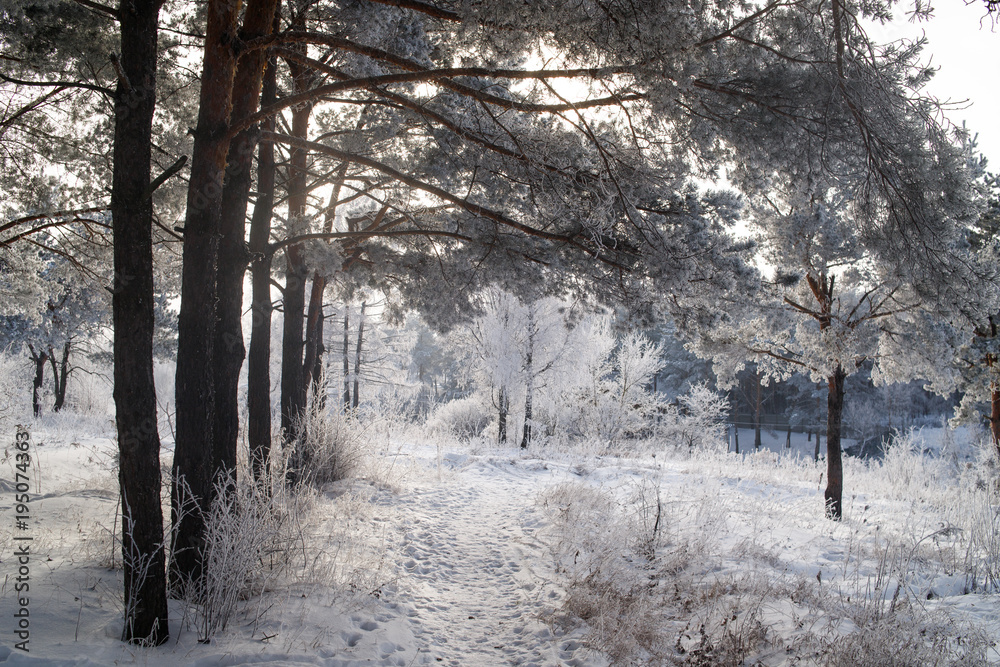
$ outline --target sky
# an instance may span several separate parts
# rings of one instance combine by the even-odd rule
[[[988,171],[1000,173],[1000,24],[994,26],[981,0],[967,6],[963,0],[935,0],[933,17],[928,21],[913,22],[906,19],[905,10],[912,7],[912,0],[904,0],[895,7],[896,20],[890,25],[869,27],[869,36],[877,42],[926,34],[928,43],[924,50],[924,60],[939,70],[926,89],[939,100],[962,104],[948,112],[949,118],[957,124],[965,122],[973,134],[978,134],[978,150],[989,159]]]

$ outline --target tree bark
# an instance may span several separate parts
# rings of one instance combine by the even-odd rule
[[[153,369],[154,295],[152,239],[151,154],[157,59],[157,35],[160,0],[126,0],[119,4],[122,73],[115,94],[115,121],[111,194],[114,278],[112,294],[115,419],[119,452],[119,487],[122,510],[121,526],[125,605],[122,641],[158,646],[169,638],[166,586],[166,565],[161,498],[160,446]]]
[[[281,384],[281,426],[285,444],[292,447],[300,435],[296,432],[305,409],[306,385],[304,381],[303,353],[304,349],[305,285],[308,273],[301,244],[292,244],[284,249],[286,264],[286,278],[282,301],[283,309]],[[293,236],[308,231],[306,215],[308,191],[308,152],[305,148],[297,147],[291,150],[287,179],[288,201],[288,233]],[[292,109],[290,135],[296,138],[307,139],[312,105],[307,103]],[[313,72],[293,59],[286,59],[295,93],[304,93],[310,89],[313,79]],[[306,13],[310,4],[305,0],[294,0],[289,3],[291,29],[305,30],[307,26]],[[291,48],[305,52],[305,45],[292,45]]]
[[[359,325],[355,355],[354,371],[353,376],[353,385],[352,408],[356,410],[359,405],[359,382],[364,331],[365,313],[366,303],[362,301],[360,312],[359,321]]]
[[[761,380],[761,375],[759,371],[754,374],[755,384],[754,428],[755,432],[754,439],[754,447],[755,451],[759,451],[762,445],[761,430],[762,391]]]
[[[238,133],[229,144],[220,214],[215,333],[213,355],[215,366],[215,394],[213,473],[216,479],[230,477],[235,481],[239,430],[238,384],[240,372],[246,355],[242,325],[243,283],[250,257],[245,241],[247,208],[252,177],[252,158],[259,136],[259,128],[253,127]],[[246,53],[239,59],[233,83],[231,122],[239,122],[257,112],[267,54],[266,50],[258,49]],[[248,4],[239,38],[244,42],[268,35],[271,31],[277,0],[262,0]]]
[[[171,574],[179,591],[190,584],[200,586],[202,579],[205,520],[213,498],[213,478],[216,389],[214,356],[217,265],[220,216],[225,168],[229,145],[228,133],[236,62],[236,29],[241,2],[226,0],[208,0],[198,123],[195,132],[184,229],[181,304],[178,323],[178,343],[176,377],[176,441],[173,468],[172,517],[174,523]]]
[[[991,402],[990,425],[993,442],[998,458],[1000,458],[1000,387],[994,385],[991,389]]]
[[[35,372],[33,380],[32,395],[32,407],[34,416],[39,417],[41,413],[41,393],[44,380],[44,373],[45,365],[48,360],[48,352],[43,351],[36,353],[33,346],[29,345],[29,352],[35,366]]]
[[[845,382],[846,374],[842,366],[838,363],[833,375],[828,378],[828,410],[827,433],[827,487],[824,494],[826,513],[827,518],[839,521],[842,517],[843,471],[841,448],[841,433],[845,388]]]
[[[269,242],[274,201],[275,173],[273,142],[263,141],[258,146],[257,193],[251,224],[249,244],[251,255],[252,314],[251,335],[248,356],[248,410],[247,433],[252,471],[256,482],[262,483],[269,468],[271,445],[270,355],[272,314],[271,281],[272,255]],[[276,70],[277,62],[272,54],[265,72],[260,105],[268,106],[277,99]],[[265,124],[266,129],[274,131],[275,120],[271,117]]]
[[[349,305],[345,304],[344,323],[344,330],[342,352],[343,380],[343,404],[345,412],[349,411],[351,405],[350,386],[349,339]]]
[[[735,399],[734,416],[733,415],[734,425],[734,454],[740,454],[739,447],[739,400],[738,395]]]
[[[501,387],[499,391],[498,422],[498,442],[504,445],[507,441],[507,419],[509,408],[509,398],[505,387]]]
[[[316,270],[313,275],[311,290],[306,319],[305,344],[305,381],[311,386],[314,397],[318,396],[321,390],[320,383],[322,372],[322,356],[325,351],[323,344],[323,298],[327,281],[326,276]],[[349,164],[345,162],[340,168],[324,217],[323,233],[331,233],[335,220],[337,207]]]
[[[533,358],[535,335],[535,329],[534,304],[528,306],[528,320],[527,324],[528,330],[527,346],[525,359],[526,389],[523,432],[520,448],[527,449],[530,443],[532,434],[531,430],[532,408],[534,381]]]
[[[301,244],[293,244],[285,248],[286,268],[286,279],[283,294],[282,362],[281,367],[281,425],[286,444],[292,445],[299,435],[296,431],[305,407],[305,385],[303,381],[303,365],[306,268]],[[304,233],[307,195],[307,151],[296,147],[291,154],[288,183],[289,234]],[[305,106],[292,111],[292,136],[306,138],[311,107]]]
[[[324,335],[325,316],[321,305],[319,311],[314,329],[314,333],[316,337],[316,354],[311,369],[311,379],[312,393],[318,410],[325,410],[327,396],[326,391],[326,387],[323,380],[323,355],[326,349],[323,343]]]
[[[57,363],[56,356],[53,350],[50,350],[49,357],[53,372],[53,386],[55,399],[53,409],[54,412],[58,412],[64,407],[66,394],[67,379],[69,367],[69,359],[71,347],[71,341],[66,341],[63,347],[61,360]]]

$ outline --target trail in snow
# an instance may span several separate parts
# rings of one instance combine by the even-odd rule
[[[403,536],[395,557],[404,574],[398,600],[411,608],[409,619],[417,648],[417,664],[476,665],[606,665],[605,659],[582,646],[580,630],[562,634],[560,628],[543,622],[558,605],[563,593],[550,577],[551,555],[535,534],[540,522],[533,507],[539,488],[539,474],[527,474],[516,466],[478,461],[464,466],[465,457],[451,457],[444,462],[451,470],[445,482],[414,483],[412,490],[395,499]]]

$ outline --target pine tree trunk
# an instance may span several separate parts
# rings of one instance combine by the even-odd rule
[[[41,395],[44,379],[44,373],[45,365],[48,360],[48,353],[44,351],[36,353],[32,345],[28,345],[31,358],[35,365],[35,372],[33,380],[32,395],[32,401],[33,415],[38,418],[41,413]]]
[[[213,473],[216,478],[231,476],[235,481],[239,428],[238,386],[240,373],[246,354],[242,325],[243,283],[250,258],[245,240],[247,207],[252,178],[252,158],[259,136],[259,129],[254,127],[239,132],[229,144],[220,217],[217,277],[217,296],[214,350],[216,403],[215,407]],[[240,56],[233,84],[231,122],[241,121],[257,111],[261,94],[261,87],[267,52],[259,48]],[[277,0],[263,0],[248,5],[239,37],[244,42],[268,35],[271,31]]]
[[[325,351],[323,343],[323,298],[327,281],[326,276],[316,271],[313,276],[312,285],[306,319],[305,346],[305,357],[304,366],[306,374],[305,381],[309,383],[314,397],[318,398],[321,390],[320,381],[322,374],[322,356]],[[323,233],[332,233],[341,192],[347,173],[348,163],[344,162],[340,169],[324,217]],[[325,404],[325,395],[318,401]]]
[[[326,278],[318,272],[314,272],[311,287],[306,316],[304,352],[304,375],[303,380],[306,384],[306,393],[312,392],[314,404],[320,390],[317,370],[322,368],[322,334],[323,300],[326,284]]]
[[[828,378],[828,411],[827,434],[827,487],[824,493],[826,513],[827,518],[839,521],[842,517],[843,471],[841,449],[841,433],[845,388],[846,373],[839,363],[832,376]]]
[[[356,410],[359,405],[359,381],[364,330],[366,302],[362,302],[360,311],[359,324],[355,357],[353,380],[353,385],[352,408]]]
[[[317,346],[316,357],[311,370],[311,377],[312,391],[316,405],[319,410],[325,410],[327,398],[326,387],[323,380],[323,356],[326,350],[323,343],[324,337],[325,316],[321,307],[315,328],[315,332],[317,337]]]
[[[119,80],[115,95],[115,120],[111,196],[114,278],[112,294],[115,417],[119,454],[119,491],[123,510],[121,526],[125,605],[122,641],[159,646],[169,638],[166,590],[166,565],[161,497],[160,444],[157,427],[157,410],[153,372],[154,292],[152,243],[151,154],[157,58],[157,32],[160,0],[134,0],[121,4],[119,15],[121,38],[121,68],[125,78]]]
[[[298,435],[296,429],[305,408],[305,385],[303,381],[304,326],[305,306],[305,286],[308,273],[305,265],[302,246],[298,243],[285,247],[286,269],[286,279],[283,294],[282,360],[281,369],[281,425],[286,444],[294,443]],[[289,189],[289,234],[305,233],[305,219],[307,195],[307,152],[302,149],[294,149],[290,158]],[[292,136],[307,138],[311,108],[307,106],[295,110],[292,115]]]
[[[990,425],[993,442],[998,458],[1000,458],[1000,388],[994,386],[991,391],[991,404]]]
[[[202,581],[205,520],[213,498],[213,471],[216,392],[214,354],[219,226],[225,168],[229,145],[228,132],[233,81],[236,68],[235,36],[240,3],[223,0],[209,0],[202,72],[198,122],[195,132],[184,229],[182,278],[175,390],[176,420],[176,442],[173,467],[172,517],[174,522],[171,574],[180,591],[190,583],[199,586]]]
[[[342,352],[343,378],[343,408],[345,413],[349,411],[351,406],[349,348],[350,343],[349,334],[349,305],[345,304],[344,319],[344,330]]]
[[[286,261],[286,279],[283,294],[283,311],[280,409],[281,413],[281,427],[286,445],[294,446],[300,435],[297,430],[305,410],[306,388],[303,363],[304,343],[305,291],[308,273],[301,244],[291,244],[284,249]],[[293,148],[290,155],[287,181],[288,195],[288,234],[293,236],[305,233],[309,230],[306,215],[308,192],[308,152],[301,148]],[[291,114],[291,136],[307,140],[312,108],[310,103],[294,107]],[[295,93],[305,93],[310,88],[312,77],[311,71],[304,68],[296,61],[289,59],[287,63],[292,76]],[[291,26],[295,29],[305,30],[307,26],[305,14],[306,1],[300,0],[292,7]],[[292,45],[304,52],[306,47]]]
[[[271,269],[272,257],[269,241],[274,202],[275,168],[273,142],[261,142],[258,147],[257,194],[251,224],[249,246],[251,254],[252,314],[251,333],[248,357],[248,411],[247,434],[252,469],[255,480],[259,483],[264,479],[269,468],[271,443],[270,358],[272,306],[271,289]],[[268,107],[277,97],[276,74],[276,60],[272,54],[265,71],[260,104]],[[270,118],[265,125],[266,130],[274,131],[274,119]]]

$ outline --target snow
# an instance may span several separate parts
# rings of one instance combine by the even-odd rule
[[[30,654],[14,649],[15,558],[11,459],[0,468],[0,662],[37,665],[476,665],[599,666],[617,664],[717,663],[735,655],[748,664],[822,664],[834,638],[875,636],[896,617],[927,637],[946,626],[982,639],[986,661],[1000,665],[1000,596],[967,590],[969,580],[955,556],[955,504],[946,501],[954,487],[934,487],[945,457],[928,460],[910,481],[887,482],[909,459],[868,464],[847,460],[844,522],[834,523],[822,518],[822,465],[811,462],[811,443],[794,441],[793,454],[770,450],[742,455],[677,451],[663,442],[625,457],[536,447],[526,452],[411,433],[395,444],[392,480],[362,480],[330,487],[316,498],[308,535],[338,561],[334,577],[289,581],[245,602],[238,620],[208,643],[199,643],[190,608],[171,600],[171,639],[159,649],[120,644],[121,571],[110,533],[117,522],[114,446],[99,420],[78,422],[90,435],[74,434],[72,420],[42,421],[32,427],[40,491],[32,483],[31,524]],[[633,538],[651,530],[652,507],[663,511],[653,543],[656,557],[646,561]],[[741,449],[752,448],[752,432],[740,434]],[[942,434],[925,432],[921,437],[939,447]],[[627,628],[600,611],[631,620]],[[911,637],[894,625],[888,636]]]

